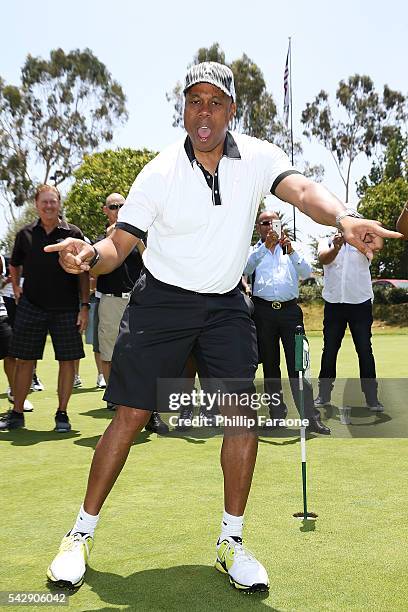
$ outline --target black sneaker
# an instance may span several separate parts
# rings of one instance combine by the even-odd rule
[[[189,431],[192,427],[191,421],[193,417],[193,410],[188,407],[183,407],[180,412],[177,423],[176,428],[177,431]]]
[[[17,429],[24,428],[25,425],[24,414],[17,412],[13,410],[9,410],[5,416],[0,420],[0,430],[12,430]]]
[[[55,421],[56,425],[54,431],[58,432],[59,433],[66,433],[70,431],[71,429],[71,425],[69,421],[69,418],[67,413],[63,411],[57,410],[56,414],[55,415]]]
[[[146,430],[153,433],[157,433],[163,435],[169,433],[169,428],[167,424],[162,420],[158,412],[154,411],[145,427]]]
[[[207,411],[205,407],[201,407],[203,408],[200,408],[199,415],[206,427],[216,427],[216,418],[214,413],[209,410],[208,409]]]
[[[314,406],[315,408],[319,408],[330,405],[330,396],[322,395],[319,394],[314,401]]]

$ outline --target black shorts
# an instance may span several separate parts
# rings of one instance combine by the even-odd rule
[[[12,330],[9,324],[8,317],[6,316],[1,316],[0,319],[0,359],[4,359],[10,355],[10,347],[12,335]]]
[[[42,359],[47,333],[50,332],[55,354],[55,359],[59,361],[69,361],[83,358],[84,354],[81,334],[79,333],[77,323],[78,312],[73,311],[65,312],[56,312],[46,311],[32,304],[23,296],[19,302],[16,312],[11,349],[11,356],[21,359],[28,360]]]
[[[228,392],[240,393],[252,390],[257,366],[257,348],[255,327],[242,293],[237,288],[225,294],[200,294],[166,284],[154,278],[147,270],[138,279],[120,325],[119,333],[113,353],[111,373],[104,399],[115,404],[148,410],[167,409],[158,398],[159,379],[178,379],[181,375],[191,352],[195,357],[200,378],[228,381]]]

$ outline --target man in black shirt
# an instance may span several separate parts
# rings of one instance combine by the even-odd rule
[[[17,358],[14,386],[14,408],[0,424],[0,429],[16,429],[24,427],[23,405],[30,388],[35,361],[42,358],[47,332],[51,335],[56,358],[59,362],[58,391],[58,407],[55,418],[57,432],[68,432],[71,428],[67,413],[67,405],[72,392],[74,376],[74,360],[84,357],[81,334],[87,325],[89,304],[89,276],[87,272],[80,274],[77,278],[63,271],[58,261],[58,256],[49,257],[44,251],[44,246],[69,238],[83,238],[82,232],[75,226],[67,223],[60,218],[60,194],[54,186],[42,185],[36,191],[35,201],[39,219],[25,226],[17,233],[10,263],[10,270],[15,298],[18,304],[13,333],[11,355]],[[24,275],[24,287],[20,288],[20,278]]]
[[[110,273],[99,276],[97,280],[97,291],[101,294],[99,308],[99,323],[98,327],[99,345],[104,376],[106,382],[108,382],[110,373],[113,349],[118,334],[120,322],[124,311],[129,301],[131,292],[143,266],[141,255],[144,249],[143,243],[139,243],[139,248],[134,248],[121,265]],[[121,194],[112,193],[107,198],[102,210],[107,217],[109,225],[104,236],[109,236],[115,227],[118,215],[118,210],[123,206],[125,199]]]

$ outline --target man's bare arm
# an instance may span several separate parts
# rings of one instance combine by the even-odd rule
[[[291,174],[286,177],[278,184],[275,193],[279,198],[293,205],[320,224],[336,227],[336,216],[344,212],[345,208],[341,201],[322,186],[299,174]],[[384,229],[378,221],[362,219],[346,216],[340,222],[340,228],[346,241],[354,246],[371,260],[375,251],[370,243],[365,241],[367,234],[384,238],[403,238],[402,234]]]
[[[319,251],[318,256],[319,262],[323,265],[327,265],[333,262],[337,256],[341,248],[344,243],[344,240],[341,234],[336,234],[333,238],[331,244],[324,248]]]
[[[275,193],[279,198],[292,204],[315,221],[321,224],[335,227],[336,223],[336,215],[341,213],[345,207],[339,199],[328,191],[325,187],[299,174],[292,174],[283,179],[277,187]]]
[[[89,264],[95,256],[95,248],[99,255],[99,260],[92,269],[92,275],[97,276],[101,274],[106,274],[117,268],[124,260],[140,240],[131,234],[120,229],[115,229],[108,237],[95,244],[94,247],[82,240],[69,238],[57,244],[47,246],[44,248],[45,252],[58,252],[61,266],[69,273],[78,274],[89,271]]]
[[[22,272],[22,266],[12,266],[10,263],[9,267],[10,275],[12,283],[13,291],[16,303],[18,303],[19,300],[23,291],[20,285],[21,276]]]
[[[79,285],[80,299],[81,303],[89,303],[90,295],[90,280],[89,273],[87,272],[83,272],[83,273],[79,275]]]

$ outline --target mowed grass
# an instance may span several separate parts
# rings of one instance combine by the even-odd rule
[[[293,513],[302,510],[299,439],[296,432],[288,432],[286,437],[261,437],[256,472],[246,515],[245,542],[268,569],[271,585],[269,596],[247,596],[231,588],[226,577],[213,570],[215,541],[218,535],[222,509],[222,475],[219,465],[220,435],[208,439],[198,432],[163,436],[142,434],[132,449],[126,466],[104,507],[85,584],[69,598],[71,610],[218,611],[266,609],[284,611],[357,610],[394,611],[407,609],[408,541],[406,510],[408,504],[407,481],[408,439],[361,439],[310,437],[307,442],[310,509],[320,516],[311,527],[291,517]],[[91,354],[80,363],[83,388],[74,392],[69,409],[74,430],[68,435],[53,433],[53,416],[56,406],[56,367],[49,344],[38,370],[47,390],[30,395],[36,410],[26,416],[26,431],[0,433],[2,480],[0,503],[2,523],[1,536],[0,590],[46,591],[45,571],[64,533],[71,527],[84,494],[89,465],[96,442],[112,417],[104,407],[102,393],[94,388],[96,376]],[[397,378],[407,376],[408,344],[406,335],[376,335],[373,340],[379,377]],[[358,369],[350,337],[346,337],[339,358],[339,377],[356,376]],[[310,338],[314,375],[318,372],[322,337],[311,334]],[[6,388],[3,374],[0,384]]]

